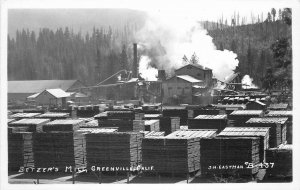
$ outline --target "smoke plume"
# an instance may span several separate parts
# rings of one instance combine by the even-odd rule
[[[242,80],[241,83],[242,81],[242,86],[244,89],[251,88],[259,88],[253,83],[253,79],[248,75],[245,75]]]
[[[214,76],[220,80],[224,80],[225,77],[233,73],[233,71],[238,64],[237,55],[232,52],[227,50],[221,51],[217,50],[212,40],[212,37],[208,35],[206,30],[203,29],[197,20],[202,18],[189,18],[180,16],[176,16],[176,14],[170,14],[161,12],[156,15],[149,15],[144,27],[136,34],[136,41],[140,46],[140,52],[144,55],[150,57],[149,65],[153,68],[166,70],[166,73],[170,75],[174,70],[183,66],[188,63],[183,61],[184,54],[189,60],[195,52],[199,60],[198,64],[212,69]],[[140,69],[140,73],[144,74],[147,70]],[[141,59],[140,64],[144,64],[145,60]],[[150,68],[148,67],[142,67],[145,68]]]
[[[151,59],[147,56],[141,56],[139,63],[139,70],[140,76],[146,80],[147,81],[155,81],[157,80],[158,70],[150,65]]]

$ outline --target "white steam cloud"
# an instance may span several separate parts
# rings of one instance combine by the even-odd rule
[[[142,55],[147,55],[150,59],[149,64],[153,67],[159,69],[165,69],[168,74],[172,73],[173,70],[181,67],[188,63],[182,61],[184,54],[189,60],[195,52],[199,60],[198,64],[212,69],[214,76],[220,80],[224,80],[226,76],[230,75],[238,64],[237,55],[232,52],[227,50],[221,51],[217,50],[212,40],[212,37],[207,34],[207,31],[202,28],[196,18],[189,18],[180,16],[176,16],[176,14],[164,13],[161,12],[156,15],[150,15],[144,27],[137,33],[136,40],[138,44],[140,44]],[[145,74],[146,70],[140,69],[141,75]],[[150,67],[142,67],[148,69]],[[141,61],[145,61],[142,58]]]
[[[242,86],[244,89],[251,88],[259,88],[253,83],[253,79],[248,75],[245,75],[242,80],[241,83],[242,81]]]
[[[155,68],[154,68],[150,65],[151,59],[147,56],[141,56],[139,63],[139,70],[140,76],[146,80],[147,81],[157,81],[158,70]]]

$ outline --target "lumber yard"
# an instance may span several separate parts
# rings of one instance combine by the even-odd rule
[[[149,81],[139,78],[137,68],[137,59],[134,60],[132,72],[121,71],[116,74],[124,72],[127,76],[116,83],[108,83],[109,78],[93,86],[85,86],[79,81],[26,81],[26,89],[17,90],[19,81],[9,82],[7,86],[15,92],[8,92],[9,101],[7,126],[8,144],[8,166],[10,183],[167,183],[196,183],[225,181],[230,182],[262,182],[276,180],[287,182],[292,181],[292,141],[293,134],[292,103],[257,88],[244,88],[239,73],[232,75],[225,81],[219,81],[213,78],[211,69],[197,64],[188,64],[176,70],[174,75],[168,78],[163,70],[158,70],[158,81]],[[134,54],[137,57],[137,44],[133,44]],[[106,96],[114,91],[115,97]]]

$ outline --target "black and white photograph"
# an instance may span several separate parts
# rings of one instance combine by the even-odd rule
[[[293,117],[297,110],[295,91],[299,88],[295,78],[298,74],[294,63],[298,53],[295,49],[299,41],[297,19],[300,1],[273,0],[261,1],[225,1],[217,0],[207,1],[181,0],[151,1],[121,0],[105,1],[47,1],[43,4],[37,1],[1,0],[1,173],[1,184],[18,190],[20,183],[37,187],[49,184],[63,185],[91,184],[95,185],[124,184],[170,184],[183,184],[198,188],[208,184],[231,183],[255,184],[259,187],[273,184],[272,188],[298,189],[295,174],[297,166],[295,157],[299,143],[297,124]]]

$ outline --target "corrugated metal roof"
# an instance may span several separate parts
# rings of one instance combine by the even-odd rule
[[[26,118],[35,117],[41,114],[39,113],[17,113],[12,115],[9,117],[14,118]]]
[[[62,119],[60,120],[55,120],[48,123],[45,125],[77,125],[84,124],[84,121],[83,120],[73,119]]]
[[[69,113],[65,113],[55,112],[49,112],[36,116],[41,118],[54,117],[69,117]]]
[[[186,81],[191,82],[189,83],[193,83],[204,82],[201,80],[199,80],[191,76],[187,75],[177,75],[179,76],[175,76]]]
[[[196,137],[205,138],[210,138],[215,136],[217,131],[218,130],[179,130],[181,131],[176,131],[166,136],[165,138],[169,139],[176,138],[185,138],[183,139],[192,138],[198,138]]]
[[[235,110],[237,111],[233,111],[230,115],[259,115],[263,114],[263,110]]]
[[[268,133],[269,129],[268,127],[226,127],[225,129],[218,134],[218,136],[264,136]]]
[[[158,120],[145,120],[144,123],[145,121],[145,125],[151,125],[156,123],[160,121]]]
[[[9,124],[15,125],[13,124],[24,125],[36,125],[40,124],[51,121],[48,119],[22,119],[18,121],[15,121]]]
[[[8,81],[8,93],[39,93],[45,90],[46,89],[52,89],[59,88],[66,91],[72,87],[77,81],[78,80],[27,80],[23,81]]]
[[[50,93],[52,95],[57,98],[62,98],[71,96],[70,95],[70,94],[65,92],[64,90],[57,88],[59,89],[47,89],[46,91]]]
[[[199,115],[193,119],[206,119],[204,120],[209,119],[211,119],[216,120],[214,119],[219,119],[224,120],[222,119],[227,119],[227,115]]]
[[[276,123],[283,124],[287,122],[288,118],[283,117],[279,118],[277,117],[275,118],[269,117],[265,118],[253,118],[249,119],[246,123]]]
[[[292,111],[269,111],[269,113],[265,115],[268,117],[273,117],[288,116],[292,116]]]

